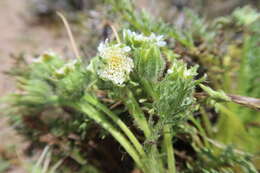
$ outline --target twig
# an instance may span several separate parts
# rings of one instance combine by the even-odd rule
[[[115,36],[118,43],[121,43],[120,38],[116,29],[114,25],[110,23],[108,23],[112,30]]]
[[[260,111],[260,99],[251,97],[236,95],[230,94],[226,94],[226,96],[228,96],[232,102],[254,109],[258,111]],[[209,94],[208,94],[204,92],[199,92],[201,93],[195,93],[194,95],[196,98],[203,99],[206,97],[210,97]],[[227,100],[222,100],[225,101]]]
[[[205,139],[215,146],[219,148],[224,149],[226,148],[226,145],[217,141],[211,139],[207,137],[205,137]],[[251,153],[245,152],[241,150],[237,149],[234,149],[233,151],[238,154],[245,155],[253,156]]]
[[[74,52],[76,57],[80,60],[80,56],[77,45],[76,43],[73,35],[68,22],[67,21],[65,17],[62,13],[58,12],[57,13],[57,14],[62,20],[67,31],[67,33],[69,37],[72,47],[72,48]]]
[[[249,107],[257,110],[260,111],[260,99],[250,97],[235,95],[231,94],[227,94],[231,99],[231,100],[235,103]]]
[[[111,106],[110,105],[110,109],[113,109],[122,104],[122,101],[119,101],[117,102]]]

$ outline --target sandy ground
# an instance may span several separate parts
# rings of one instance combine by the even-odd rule
[[[64,40],[64,35],[66,36],[63,28],[58,29],[51,26],[46,26],[45,24],[35,23],[29,13],[26,5],[27,5],[28,0],[20,0],[16,1],[8,0],[0,0],[0,29],[1,33],[0,42],[0,61],[1,59],[0,70],[1,72],[6,70],[10,68],[11,62],[10,54],[14,53],[18,54],[22,52],[26,53],[31,55],[40,53],[51,48],[57,52],[62,52],[62,50],[67,48],[69,43],[67,40]],[[6,77],[2,74],[0,74],[0,96],[4,95],[8,91],[13,91],[14,88],[11,81]]]

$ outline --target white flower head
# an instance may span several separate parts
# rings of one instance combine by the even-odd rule
[[[158,36],[153,33],[149,36],[146,36],[142,34],[139,34],[128,29],[129,30],[124,30],[123,32],[123,36],[124,38],[129,37],[134,40],[136,41],[145,42],[150,42],[155,43],[158,47],[162,47],[166,46],[166,42],[164,41],[164,37],[165,36],[161,35]]]
[[[102,59],[103,63],[101,67],[97,72],[100,77],[111,81],[115,84],[120,86],[121,85],[127,80],[128,80],[130,72],[133,70],[134,65],[133,60],[128,56],[128,52],[132,49],[131,48],[127,46],[123,46],[122,44],[109,45],[107,41],[103,42],[102,41],[98,47],[99,55]]]

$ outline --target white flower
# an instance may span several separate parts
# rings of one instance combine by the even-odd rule
[[[123,32],[123,36],[124,38],[129,37],[134,40],[136,41],[147,42],[151,42],[156,44],[157,46],[162,47],[166,46],[166,43],[163,38],[165,37],[162,35],[160,35],[158,36],[153,33],[149,36],[146,36],[142,34],[139,34],[130,30],[124,30]]]
[[[169,74],[173,73],[173,70],[172,69],[168,69],[167,72],[167,74]]]
[[[128,80],[130,72],[133,70],[134,65],[133,61],[127,54],[131,49],[130,47],[126,46],[123,47],[121,44],[118,44],[109,46],[107,40],[104,44],[102,41],[98,47],[99,55],[102,59],[103,63],[101,67],[97,72],[97,73],[101,78],[109,80],[113,82],[114,84],[119,85],[123,85],[123,83],[127,80]]]

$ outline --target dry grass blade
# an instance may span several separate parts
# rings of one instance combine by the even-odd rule
[[[258,111],[260,111],[260,99],[251,97],[236,95],[230,94],[226,94],[230,99],[233,102],[237,104],[238,104],[254,109]],[[195,93],[194,96],[199,99],[205,99],[203,98],[208,97],[210,96],[206,93],[202,92],[200,93]],[[227,100],[222,100],[225,101]]]
[[[80,59],[80,56],[78,48],[73,35],[68,22],[67,21],[65,17],[62,13],[58,12],[57,13],[57,14],[62,20],[66,28],[68,35],[70,39],[71,44],[76,57],[79,59]]]
[[[231,99],[234,103],[235,103],[249,107],[257,110],[260,111],[260,99],[250,97],[242,96],[237,95],[227,94]]]

